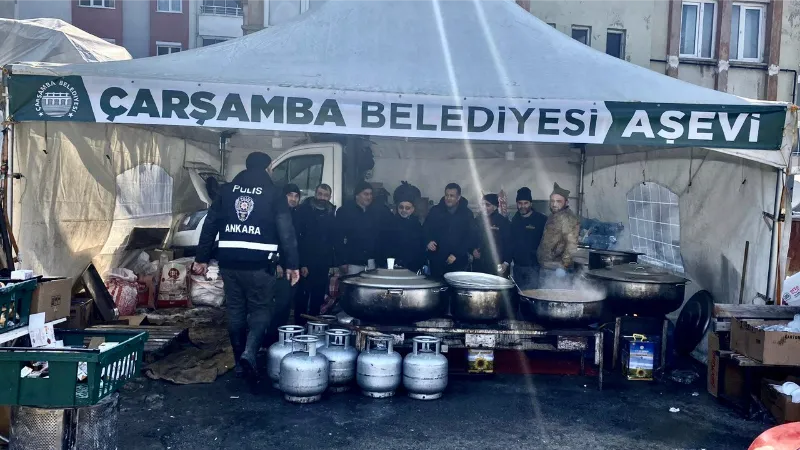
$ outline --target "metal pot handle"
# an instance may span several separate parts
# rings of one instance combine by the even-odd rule
[[[467,291],[462,291],[455,293],[460,296],[464,296],[470,298],[474,297],[473,296],[471,292]]]
[[[386,293],[388,293],[385,295],[403,295],[403,289],[387,289]]]

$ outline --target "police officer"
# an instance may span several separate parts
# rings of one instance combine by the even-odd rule
[[[279,245],[285,261],[285,274],[293,286],[299,279],[299,259],[296,239],[289,208],[285,196],[273,183],[267,172],[272,159],[266,153],[254,152],[247,156],[245,170],[239,173],[232,181],[223,186],[208,212],[201,234],[193,271],[197,275],[205,273],[217,234],[219,234],[218,259],[226,296],[229,333],[235,359],[237,376],[246,376],[250,381],[258,381],[256,354],[260,348],[273,311],[276,280],[275,274]]]

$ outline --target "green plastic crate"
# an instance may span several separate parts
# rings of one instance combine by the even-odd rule
[[[120,344],[101,353],[99,349],[67,348],[52,349],[9,347],[0,347],[0,405],[14,405],[47,408],[67,408],[94,405],[120,388],[124,383],[138,375],[141,370],[145,343],[148,337],[146,332],[119,330],[65,330],[55,329],[56,338],[64,341],[64,346],[85,346],[92,337],[102,337],[107,342],[116,342]],[[21,370],[29,361],[47,361],[49,366],[49,378],[21,378]],[[87,362],[87,381],[77,381],[79,362]]]
[[[36,288],[38,283],[36,279],[26,281],[13,284],[8,284],[0,289],[0,334],[9,331],[28,325],[29,319],[32,296]]]

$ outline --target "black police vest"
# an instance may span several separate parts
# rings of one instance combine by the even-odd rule
[[[238,184],[234,181],[226,185],[222,194],[222,213],[225,218],[219,232],[218,255],[221,265],[229,264],[254,263],[253,270],[277,262],[278,241],[276,230],[274,204],[278,193],[277,188],[269,184],[257,186]]]

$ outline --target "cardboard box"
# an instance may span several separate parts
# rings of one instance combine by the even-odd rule
[[[732,350],[767,365],[789,365],[793,366],[800,365],[800,333],[769,331],[765,331],[756,327],[764,325],[786,324],[790,321],[772,320],[740,320],[733,318],[731,325],[731,346]]]
[[[70,310],[70,316],[66,324],[66,327],[72,329],[84,329],[90,326],[93,306],[93,299],[78,298],[72,302]]]
[[[800,403],[792,403],[791,396],[779,392],[771,385],[781,385],[783,382],[766,379],[762,379],[761,401],[770,412],[779,424],[790,422],[796,422],[800,421]],[[796,377],[788,377],[786,381],[800,382]]]
[[[718,397],[719,393],[719,388],[718,384],[719,376],[719,356],[716,352],[722,350],[722,344],[721,339],[718,333],[713,331],[708,333],[708,348],[707,353],[708,357],[707,380],[707,390],[713,397]]]
[[[70,316],[70,312],[72,289],[74,282],[73,278],[48,280],[46,279],[39,283],[33,294],[31,305],[31,314],[40,313],[45,313],[45,321],[49,322]]]

